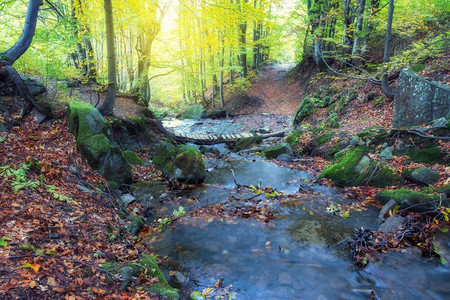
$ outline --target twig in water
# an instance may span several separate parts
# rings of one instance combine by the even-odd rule
[[[235,185],[239,188],[243,186],[237,182],[235,175],[234,170],[230,168],[233,178]]]

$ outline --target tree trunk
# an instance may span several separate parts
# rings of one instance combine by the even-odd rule
[[[30,94],[27,87],[24,83],[19,75],[12,65],[13,65],[16,60],[27,51],[33,39],[36,27],[39,9],[42,4],[42,0],[29,0],[23,31],[17,42],[10,48],[0,54],[0,65],[2,68],[14,83],[20,95],[31,104],[40,112],[49,117],[54,117],[51,107],[47,104],[37,102]]]
[[[10,48],[4,52],[0,54],[2,56],[0,59],[4,60],[8,65],[13,65],[16,60],[27,51],[33,39],[36,27],[39,9],[42,4],[43,0],[29,0],[28,8],[26,13],[25,22],[22,34],[16,43]]]
[[[108,77],[107,94],[105,99],[102,105],[98,110],[103,115],[112,115],[115,101],[117,86],[117,79],[116,64],[114,35],[113,10],[111,0],[104,0],[105,24],[107,44],[108,70]]]
[[[383,60],[384,63],[388,63],[390,59],[390,49],[392,30],[392,25],[394,9],[394,0],[389,0],[388,16],[387,23],[386,31],[385,44]],[[382,83],[382,90],[383,92],[388,98],[393,99],[394,97],[394,93],[390,87],[389,85],[388,78],[389,77],[387,73],[386,69],[384,69],[384,76],[383,74],[381,85]]]
[[[366,0],[359,0],[358,3],[357,21],[356,26],[354,41],[352,52],[352,61],[355,66],[360,66],[362,63],[362,52],[363,32],[362,34],[363,28],[364,16],[365,6]]]

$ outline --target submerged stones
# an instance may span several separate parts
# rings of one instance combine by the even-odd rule
[[[156,147],[153,159],[153,163],[155,167],[162,171],[166,177],[182,182],[193,183],[198,183],[202,182],[206,176],[205,164],[200,151],[188,145],[181,145],[175,146],[167,142],[163,142]]]
[[[93,169],[98,170],[99,173],[108,180],[114,182],[119,185],[122,184],[130,184],[132,180],[131,168],[117,144],[113,141],[110,125],[92,105],[82,102],[74,102],[68,105],[67,111],[69,127],[70,132],[74,135],[80,153],[88,162]]]

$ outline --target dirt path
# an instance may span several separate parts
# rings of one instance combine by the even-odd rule
[[[262,104],[256,112],[257,113],[268,113],[282,115],[288,115],[293,116],[300,102],[303,91],[299,84],[296,82],[289,82],[289,76],[288,76],[291,66],[284,64],[275,64],[265,68],[259,75],[259,80],[252,85],[247,92],[250,98],[257,98],[262,100]]]

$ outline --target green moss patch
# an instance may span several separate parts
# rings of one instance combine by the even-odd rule
[[[384,204],[390,201],[390,200],[394,200],[398,203],[404,208],[413,211],[423,212],[426,211],[434,211],[437,206],[440,195],[428,194],[412,190],[406,189],[398,189],[396,190],[391,190],[379,191],[376,195],[376,199]],[[450,204],[448,199],[441,205],[447,206]]]
[[[133,165],[142,165],[144,164],[141,158],[133,151],[127,150],[128,151],[124,151],[123,154],[126,159],[128,162],[129,163]]]
[[[328,178],[332,180],[337,184],[343,186],[354,186],[365,185],[365,184],[377,187],[382,187],[390,185],[394,185],[399,182],[399,176],[393,173],[394,172],[379,162],[373,161],[367,156],[365,154],[368,150],[364,147],[357,147],[344,155],[340,161],[327,168],[320,174],[319,178]]]
[[[168,177],[179,181],[191,183],[202,182],[206,176],[205,165],[200,151],[188,145],[180,145],[176,147],[169,143],[163,142],[156,147],[153,159],[153,164],[159,169]]]
[[[439,148],[435,146],[432,147],[420,149],[413,149],[407,152],[406,154],[412,161],[417,162],[427,163],[431,164],[436,163],[442,163],[442,158],[443,156]]]

